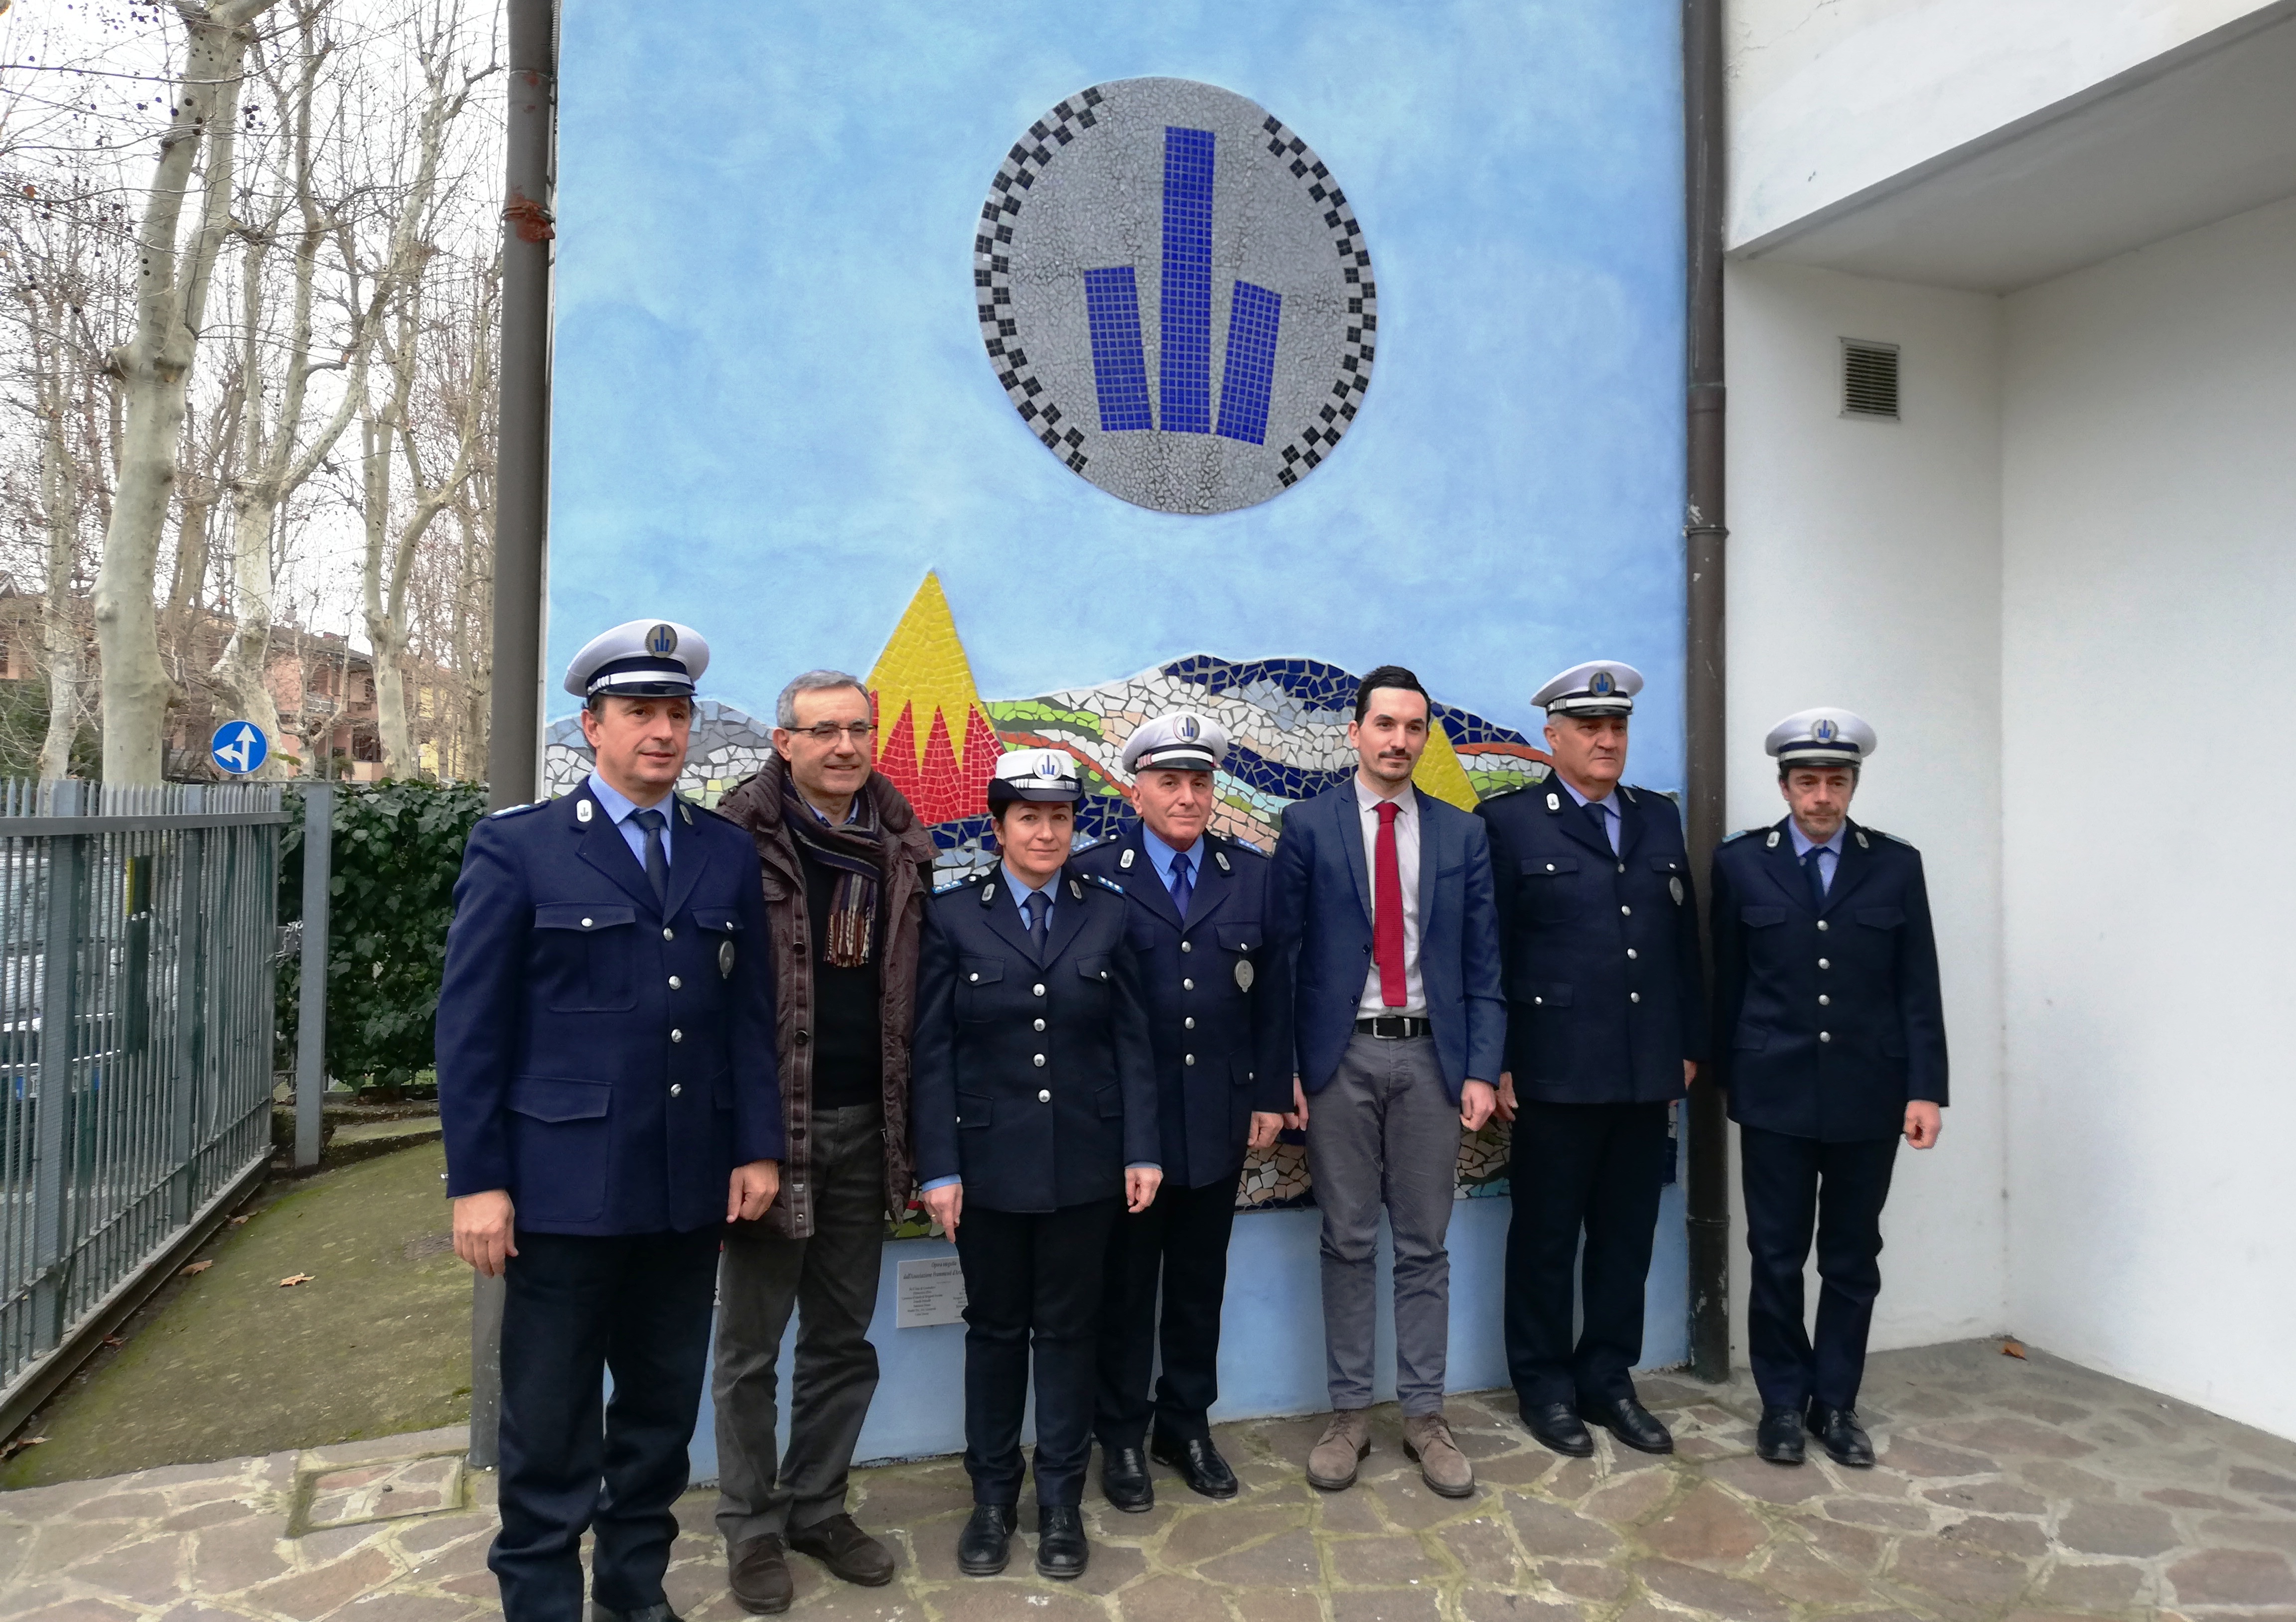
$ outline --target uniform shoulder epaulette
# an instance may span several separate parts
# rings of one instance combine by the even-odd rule
[[[1265,862],[1270,859],[1259,847],[1229,834],[1208,832],[1205,837],[1218,848]]]
[[[1085,877],[1100,887],[1119,896],[1127,894],[1121,884],[1103,875],[1095,873],[1086,873]]]
[[[554,802],[545,799],[529,802],[502,808],[488,814],[490,819],[499,819],[532,812]]]
[[[1528,782],[1513,782],[1490,791],[1482,794],[1478,803],[1485,803],[1520,792],[1531,785]]]
[[[958,890],[976,886],[983,882],[995,869],[991,868],[961,873],[957,877],[934,886],[932,893],[936,896],[949,894]]]
[[[1757,827],[1739,830],[1726,836],[1722,842],[1726,845],[1763,831],[1761,828]]]
[[[1868,828],[1866,831],[1910,849],[1916,848],[1911,841],[1900,836],[1880,830]]]
[[[729,826],[740,827],[722,813],[697,800],[691,800],[677,796],[681,807],[688,813],[685,819],[690,826],[694,813],[725,823]]]

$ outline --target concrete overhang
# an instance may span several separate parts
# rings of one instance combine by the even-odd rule
[[[2296,0],[2281,0],[2182,46],[1731,250],[1731,258],[1810,265],[1879,278],[2005,294],[2152,242],[2296,194]]]

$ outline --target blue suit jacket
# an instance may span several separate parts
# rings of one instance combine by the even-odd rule
[[[1271,903],[1278,953],[1296,956],[1294,988],[1295,1051],[1303,1087],[1311,1094],[1327,1085],[1349,1044],[1373,955],[1372,876],[1352,779],[1286,809],[1274,861]],[[1445,1085],[1455,1102],[1469,1078],[1495,1083],[1503,1067],[1505,1026],[1497,929],[1487,830],[1479,819],[1423,792],[1417,795],[1423,831],[1419,863],[1420,968]]]
[[[1876,1140],[1898,1134],[1908,1100],[1948,1103],[1948,1064],[1938,963],[1921,856],[1909,844],[1852,823],[1824,905],[1816,907],[1783,820],[1775,829],[1735,834],[1716,851],[1711,870],[1715,997],[1714,1054],[1733,1119],[1784,1135],[1828,1141]]]
[[[1132,821],[1117,836],[1078,855],[1074,865],[1120,886],[1128,899],[1128,935],[1141,962],[1158,1091],[1163,1174],[1172,1187],[1193,1188],[1235,1179],[1242,1167],[1253,1110],[1279,1112],[1291,1109],[1292,1041],[1289,975],[1267,947],[1267,889],[1272,863],[1259,852],[1215,833],[1203,836],[1188,914],[1183,922],[1143,844],[1141,824]]]
[[[732,1167],[783,1156],[784,1144],[775,1061],[772,969],[758,859],[750,835],[712,813],[679,802],[666,907],[657,901],[638,860],[586,786],[567,798],[488,817],[472,829],[457,886],[436,1024],[436,1053],[450,1195],[507,1190],[521,1230],[598,1235],[693,1230],[724,1221]]]

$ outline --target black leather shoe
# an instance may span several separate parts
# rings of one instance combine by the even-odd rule
[[[1876,1462],[1870,1438],[1857,1421],[1853,1409],[1830,1407],[1812,1403],[1806,1423],[1810,1433],[1817,1437],[1829,1455],[1838,1463],[1850,1468],[1870,1468]]]
[[[1758,1431],[1758,1454],[1762,1459],[1775,1463],[1798,1466],[1804,1462],[1803,1412],[1791,1406],[1767,1405],[1763,1410]]]
[[[1139,1446],[1103,1447],[1102,1485],[1106,1500],[1114,1507],[1125,1512],[1144,1512],[1153,1508],[1155,1500],[1152,1481],[1148,1471],[1145,1455]]]
[[[1009,1538],[1018,1524],[1016,1505],[976,1504],[961,1535],[958,1548],[959,1570],[968,1576],[994,1576],[1004,1570],[1009,1556]]]
[[[593,1600],[589,1611],[590,1622],[682,1622],[666,1602],[628,1610],[618,1610]]]
[[[1556,1453],[1573,1457],[1589,1457],[1595,1449],[1591,1436],[1569,1403],[1554,1402],[1543,1404],[1522,1404],[1521,1413],[1522,1421],[1535,1438]]]
[[[892,1555],[883,1544],[864,1532],[848,1513],[841,1512],[789,1534],[788,1547],[820,1561],[832,1575],[849,1584],[866,1586],[882,1585],[892,1578],[896,1567]]]
[[[1050,1579],[1069,1580],[1081,1577],[1086,1569],[1089,1555],[1089,1546],[1078,1507],[1040,1507],[1039,1532],[1035,1559],[1037,1573]]]
[[[1675,1446],[1669,1431],[1632,1396],[1610,1400],[1581,1399],[1578,1405],[1578,1414],[1585,1421],[1606,1427],[1621,1444],[1647,1454],[1672,1454]]]
[[[1180,1471],[1188,1487],[1196,1494],[1215,1499],[1226,1499],[1236,1495],[1240,1487],[1234,1475],[1209,1437],[1176,1442],[1159,1437],[1152,1446],[1152,1455],[1156,1461]]]

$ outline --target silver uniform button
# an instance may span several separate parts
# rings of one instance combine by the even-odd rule
[[[1818,1034],[1820,1043],[1830,1043],[1831,1039],[1830,1032],[1821,1030]]]
[[[1038,1102],[1050,1103],[1052,1095],[1048,1090],[1040,1090],[1037,1095]]]
[[[1193,1030],[1195,1027],[1195,1022],[1193,1016],[1184,1018],[1184,1028]]]
[[[978,972],[972,972],[968,974],[968,979],[970,982],[978,982],[980,977]]]
[[[1546,864],[1546,871],[1551,872],[1556,871],[1555,864],[1550,862]]]
[[[588,929],[593,927],[594,922],[592,918],[585,917],[581,922],[581,927]]]
[[[1636,949],[1628,947],[1626,954],[1630,961],[1634,961],[1637,959],[1637,953]]]
[[[1037,983],[1032,986],[1032,995],[1042,998],[1046,994],[1046,987],[1041,983]]]
[[[1187,1066],[1193,1067],[1196,1061],[1195,1056],[1192,1053],[1188,1053],[1184,1056],[1184,1063]]]
[[[1046,1057],[1042,1053],[1033,1055],[1033,1064],[1037,1068],[1043,1068],[1046,1063]]]
[[[669,1034],[670,1039],[674,1044],[683,1042],[682,1030],[674,1028]]]
[[[1630,992],[1629,996],[1630,1003],[1638,1004],[1641,999],[1638,992]]]
[[[679,1084],[672,1084],[669,1088],[670,1095],[674,1098],[681,1096],[682,1089]]]
[[[1184,990],[1193,991],[1193,982],[1192,979],[1184,979],[1183,983]]]
[[[1193,943],[1184,940],[1180,945],[1180,950],[1184,954],[1193,952]]]
[[[682,988],[682,981],[680,977],[674,975],[669,977],[668,982],[669,988],[674,990]]]
[[[1827,921],[1820,919],[1816,924],[1817,930],[1821,932],[1828,931],[1829,926]]]
[[[1822,1007],[1830,1006],[1830,996],[1822,993],[1817,999]]]
[[[666,940],[674,940],[674,930],[666,926],[662,930],[662,938]]]
[[[1538,996],[1535,995],[1533,1001],[1535,1006],[1543,1006],[1543,996]]]
[[[1625,864],[1621,863],[1617,865],[1617,872],[1623,874],[1628,871]]]
[[[1631,915],[1631,909],[1630,905],[1621,905],[1620,911],[1623,915]]]
[[[1040,1017],[1033,1020],[1033,1028],[1035,1031],[1041,1032],[1046,1029],[1046,1020]]]
[[[1817,967],[1822,971],[1830,969],[1830,960],[1822,957],[1817,962]]]

